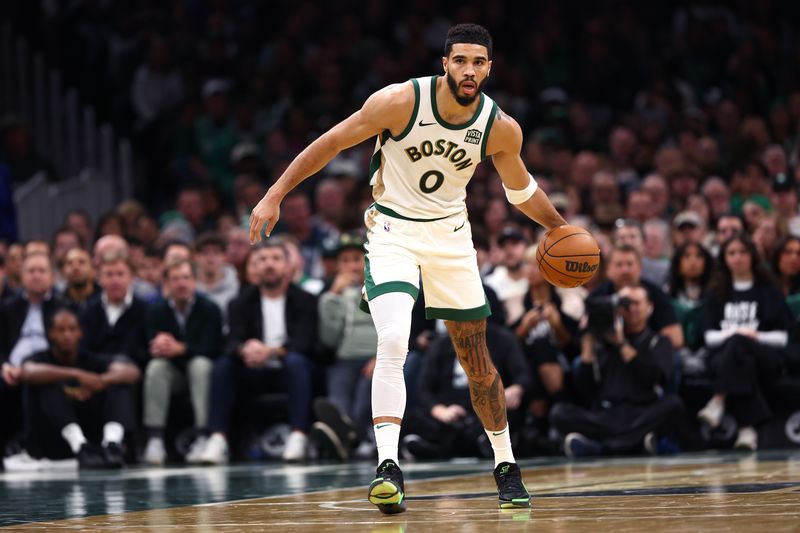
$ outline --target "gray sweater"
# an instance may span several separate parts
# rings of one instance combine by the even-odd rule
[[[319,312],[320,338],[323,344],[331,348],[335,348],[337,357],[343,359],[356,359],[376,356],[377,346],[377,334],[371,316],[360,309],[361,291],[359,287],[347,287],[338,295],[329,291],[322,294],[319,301]]]

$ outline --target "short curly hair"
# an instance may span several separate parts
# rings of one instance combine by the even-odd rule
[[[453,44],[461,43],[477,44],[487,48],[489,59],[492,59],[493,47],[493,43],[492,38],[487,29],[480,25],[469,23],[455,25],[450,28],[447,34],[444,47],[444,55],[449,57]]]

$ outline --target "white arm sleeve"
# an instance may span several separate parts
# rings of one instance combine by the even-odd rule
[[[525,202],[535,193],[539,185],[529,172],[529,184],[523,189],[519,190],[507,188],[503,182],[503,186],[507,199],[512,204],[517,205]]]
[[[705,343],[708,348],[713,348],[717,347],[721,345],[730,337],[735,333],[735,330],[707,330],[704,337],[705,339]]]
[[[775,347],[785,347],[788,343],[788,332],[781,330],[776,330],[772,331],[761,331],[757,332],[757,340],[763,344]]]

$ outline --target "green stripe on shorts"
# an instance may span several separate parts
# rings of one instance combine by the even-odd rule
[[[426,307],[425,311],[427,319],[439,319],[457,321],[466,321],[479,320],[487,317],[491,315],[491,310],[488,301],[481,306],[469,309],[438,308],[432,307]]]
[[[365,257],[365,287],[367,300],[371,300],[378,296],[388,293],[395,292],[403,292],[411,295],[416,300],[418,296],[419,290],[416,286],[408,282],[400,281],[391,281],[382,283],[376,285],[372,277],[368,253]]]

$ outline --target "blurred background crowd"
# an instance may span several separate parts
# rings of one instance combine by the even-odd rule
[[[41,171],[54,183],[64,179],[20,117],[6,116],[0,125],[0,359],[4,360],[0,398],[8,415],[0,425],[15,467],[77,455],[84,467],[142,460],[155,464],[183,456],[190,462],[215,463],[263,454],[292,461],[315,457],[371,457],[369,389],[376,340],[370,318],[358,309],[364,267],[362,213],[373,202],[367,176],[373,142],[348,150],[286,197],[276,234],[263,247],[251,248],[246,229],[250,210],[298,152],[385,85],[440,72],[444,34],[456,22],[479,22],[495,36],[493,71],[485,91],[523,127],[523,161],[567,221],[590,229],[602,247],[603,269],[584,289],[555,290],[542,280],[534,255],[540,230],[509,205],[489,160],[478,168],[468,187],[467,204],[480,266],[493,310],[488,341],[506,388],[516,446],[521,454],[668,453],[711,446],[755,449],[766,440],[765,426],[800,408],[797,316],[800,312],[800,4],[759,0],[674,2],[644,6],[630,1],[512,2],[259,2],[244,0],[55,0],[2,6],[2,13],[121,135],[131,138],[142,177],[117,208],[96,219],[75,209],[48,235],[19,235],[12,193]],[[406,368],[409,402],[403,442],[406,456],[420,458],[491,454],[469,405],[467,382],[441,325],[424,319],[424,302],[419,300]]]

